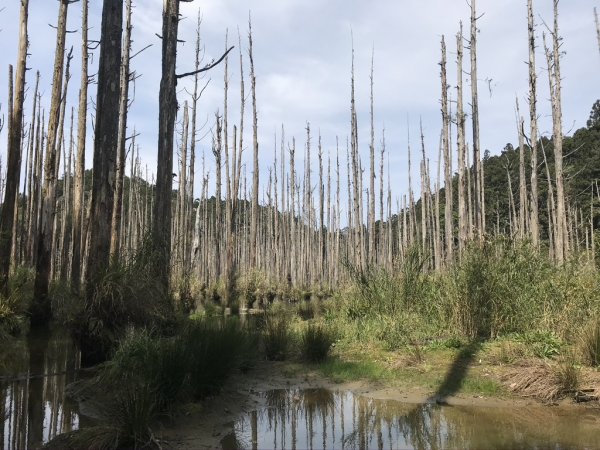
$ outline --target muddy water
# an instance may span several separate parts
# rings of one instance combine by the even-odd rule
[[[65,390],[66,385],[75,380],[80,363],[79,354],[66,334],[43,332],[36,332],[25,338],[4,343],[0,349],[0,395],[2,399],[0,406],[0,441],[3,449],[12,450],[35,448],[61,433],[77,429],[80,423],[76,404],[68,400]]]
[[[449,448],[474,449],[490,448],[499,449],[600,449],[600,412],[579,408],[575,410],[536,406],[518,408],[424,405],[407,404],[389,400],[376,400],[346,392],[334,392],[324,389],[291,390],[271,390],[264,394],[264,408],[250,413],[235,423],[232,432],[221,441],[222,448],[228,450],[247,448],[252,449],[398,449],[445,449]]]

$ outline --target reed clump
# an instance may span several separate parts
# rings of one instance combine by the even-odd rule
[[[310,362],[322,362],[328,357],[331,347],[334,342],[335,338],[332,332],[322,324],[316,324],[310,323],[303,331],[301,335],[300,344],[301,355],[304,360]]]

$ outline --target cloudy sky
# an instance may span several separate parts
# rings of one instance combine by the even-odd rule
[[[384,126],[390,159],[391,183],[395,196],[406,192],[406,149],[409,129],[413,145],[417,149],[420,117],[423,122],[428,156],[435,168],[441,123],[439,67],[441,35],[447,38],[450,93],[455,98],[456,60],[456,35],[461,19],[468,34],[469,6],[465,0],[199,0],[182,4],[182,17],[177,71],[182,73],[193,69],[196,17],[200,7],[205,63],[220,55],[224,49],[226,29],[237,47],[231,64],[230,123],[239,118],[238,28],[241,35],[243,56],[247,58],[248,15],[251,11],[254,42],[262,175],[271,161],[276,137],[284,123],[287,141],[294,135],[299,144],[303,143],[307,121],[314,133],[321,132],[325,151],[335,152],[336,136],[344,144],[349,131],[351,47],[354,42],[361,151],[367,165],[369,125],[369,78],[371,55],[374,48],[375,116],[378,143]],[[514,103],[517,96],[527,117],[527,29],[526,0],[479,0],[478,9],[481,16],[478,47],[481,138],[482,148],[498,154],[507,142],[516,142]],[[598,80],[600,65],[592,8],[600,5],[597,0],[561,0],[560,5],[560,33],[564,39],[562,64],[564,125],[566,134],[584,125],[593,103],[600,96]],[[134,52],[152,43],[151,47],[133,60],[132,68],[140,76],[135,83],[135,96],[129,117],[129,130],[138,130],[141,157],[151,172],[156,168],[158,90],[160,78],[160,42],[162,2],[158,0],[134,0]],[[33,82],[34,70],[40,70],[44,106],[49,104],[55,32],[48,24],[56,24],[58,1],[30,0],[30,51],[28,81]],[[17,46],[18,0],[0,0],[0,99],[2,116],[6,111],[7,66],[15,61]],[[213,116],[223,103],[223,65],[204,77],[209,83],[199,104],[200,152],[206,150],[206,170],[214,170],[209,146]],[[552,0],[535,0],[538,41],[539,109],[542,133],[551,134],[547,72],[541,46],[541,34],[552,20]],[[68,45],[74,47],[69,104],[75,106],[78,87],[81,5],[77,2],[69,7],[68,34]],[[101,1],[91,1],[91,39],[99,38]],[[191,78],[179,84],[179,103],[189,98]],[[0,136],[0,154],[5,162],[6,128]],[[30,120],[31,101],[26,102],[26,121]],[[97,71],[97,58],[92,59],[91,72]],[[251,148],[246,148],[246,160],[250,162]],[[201,154],[195,172],[201,172]],[[90,106],[96,96],[90,91]],[[91,162],[91,144],[86,159]]]

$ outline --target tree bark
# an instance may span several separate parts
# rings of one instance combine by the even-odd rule
[[[126,151],[125,153],[126,142],[129,90],[131,37],[132,27],[131,19],[132,13],[132,0],[126,0],[126,25],[125,25],[121,60],[120,75],[119,121],[118,126],[117,149],[116,174],[114,201],[112,212],[111,227],[110,255],[113,260],[118,259],[120,253],[121,241],[121,215],[123,199],[123,188],[125,175]]]
[[[169,290],[171,247],[171,229],[173,153],[174,129],[177,107],[175,67],[176,67],[177,40],[179,16],[179,0],[164,0],[163,7],[162,54],[162,75],[159,94],[159,122],[155,212],[153,223],[153,236],[157,251],[156,274],[166,294]]]
[[[540,239],[539,223],[538,188],[538,169],[537,154],[538,136],[537,113],[537,79],[535,63],[535,29],[533,11],[533,0],[528,0],[528,30],[529,52],[529,100],[530,122],[530,140],[529,144],[531,153],[531,175],[530,182],[531,186],[530,209],[530,227],[531,239],[534,247],[539,249]]]
[[[93,176],[91,198],[90,233],[87,264],[86,283],[87,298],[90,299],[94,292],[95,284],[108,267],[111,237],[111,227],[115,185],[115,165],[119,127],[119,99],[121,90],[120,77],[122,38],[123,0],[104,0],[102,17],[98,79],[95,137],[94,141]]]
[[[47,323],[51,314],[50,302],[48,296],[51,259],[51,251],[56,198],[56,158],[56,144],[60,110],[63,77],[65,49],[66,29],[69,0],[60,0],[57,32],[57,39],[54,66],[50,109],[46,147],[44,185],[42,195],[42,206],[40,224],[38,231],[36,274],[34,286],[34,298],[30,310],[32,326],[41,326]]]
[[[29,0],[21,0],[20,17],[19,44],[17,59],[14,99],[12,110],[7,113],[11,116],[8,132],[7,163],[7,172],[4,196],[0,219],[0,291],[7,295],[8,285],[8,277],[10,265],[11,246],[15,209],[15,202],[18,194],[20,175],[21,143],[22,136],[23,114],[28,36],[28,14]]]

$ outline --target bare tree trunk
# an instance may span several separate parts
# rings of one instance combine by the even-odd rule
[[[529,98],[530,120],[530,133],[531,133],[529,145],[531,150],[531,184],[530,211],[530,229],[532,242],[535,248],[539,248],[539,237],[538,188],[537,173],[538,169],[537,156],[538,135],[537,116],[537,79],[535,63],[535,29],[533,13],[533,0],[528,0],[528,27],[529,49]]]
[[[453,217],[453,198],[452,175],[452,155],[450,150],[449,137],[449,125],[450,119],[448,111],[448,90],[446,66],[446,47],[444,35],[442,37],[441,46],[442,52],[441,71],[442,93],[442,119],[443,123],[442,136],[442,144],[444,160],[445,188],[445,226],[446,260],[447,264],[451,263],[453,259],[454,236]]]
[[[123,43],[121,59],[120,76],[119,120],[118,127],[116,171],[114,202],[112,210],[111,227],[110,256],[113,260],[118,259],[120,246],[121,234],[121,215],[123,199],[123,190],[126,154],[125,151],[126,144],[127,122],[129,94],[130,61],[131,39],[132,25],[131,21],[132,11],[132,0],[126,0],[126,23],[124,31]]]
[[[18,196],[20,173],[21,147],[25,85],[26,66],[28,39],[28,16],[29,0],[21,0],[20,17],[19,44],[17,59],[14,102],[12,108],[7,112],[10,116],[10,126],[8,130],[7,165],[7,173],[4,196],[0,219],[0,291],[7,295],[13,226],[15,211],[15,203]],[[12,73],[9,80],[12,86]],[[12,92],[9,102],[12,102]]]
[[[369,227],[368,231],[369,241],[368,260],[370,264],[375,264],[376,261],[375,226],[375,146],[374,115],[374,98],[373,90],[374,78],[374,49],[373,51],[371,61],[370,86],[370,170],[370,176],[369,205],[368,221]]]
[[[473,144],[473,158],[474,198],[475,218],[479,241],[482,242],[485,232],[485,217],[484,196],[482,188],[483,184],[483,179],[480,150],[478,95],[477,78],[477,31],[476,0],[471,0],[471,29],[470,46],[471,68],[472,119]]]
[[[81,266],[82,232],[84,208],[84,183],[85,161],[85,152],[87,121],[88,62],[88,0],[82,0],[82,43],[81,50],[82,54],[81,67],[81,82],[79,94],[78,125],[77,148],[77,154],[75,175],[73,219],[71,281],[72,286],[78,291],[81,279]]]
[[[257,108],[256,107],[256,79],[254,70],[253,51],[253,46],[251,21],[249,18],[249,34],[248,32],[249,46],[250,74],[252,99],[253,119],[253,170],[252,193],[251,228],[250,229],[250,265],[252,268],[256,267],[257,230],[258,218],[259,213],[258,206],[259,173],[258,152]]]
[[[181,269],[183,275],[187,270],[187,256],[188,252],[187,247],[187,223],[186,219],[187,215],[187,151],[189,132],[189,119],[188,104],[186,100],[183,110],[183,126],[181,146],[181,164],[179,184],[179,219],[178,217],[179,227],[177,234],[178,246],[181,250],[179,254],[181,261]]]
[[[516,101],[517,122],[519,141],[519,231],[519,237],[522,241],[527,234],[527,197],[525,173],[525,159],[524,136],[524,120],[520,114],[518,97]]]
[[[563,245],[559,252],[559,262],[561,262],[569,257],[569,236],[567,224],[567,214],[565,200],[563,166],[563,147],[562,110],[561,78],[560,65],[560,41],[558,25],[558,8],[559,0],[554,0],[553,50],[553,67],[554,89],[552,90],[553,130],[554,155],[555,163],[555,173],[557,196],[557,217],[558,229],[561,234],[559,244]]]
[[[47,148],[45,162],[44,186],[42,196],[42,207],[40,225],[38,232],[36,272],[34,287],[34,299],[31,306],[31,326],[40,326],[47,323],[51,314],[50,304],[48,293],[51,259],[51,250],[56,198],[56,144],[60,110],[64,64],[67,16],[69,0],[60,0],[57,32],[57,38],[53,76],[50,113],[48,127]]]
[[[33,212],[36,211],[35,206],[36,202],[34,196],[35,191],[34,187],[35,159],[37,157],[36,148],[36,140],[39,139],[39,122],[40,118],[37,112],[38,108],[37,104],[39,83],[40,76],[39,71],[36,74],[36,83],[33,97],[32,120],[30,131],[30,144],[28,161],[29,165],[27,179],[28,177],[27,202],[26,222],[24,230],[26,239],[24,243],[24,261],[28,264],[33,264],[29,250],[33,239],[32,224],[34,217]]]
[[[119,127],[120,71],[121,64],[123,4],[123,0],[104,0],[101,31],[95,132],[93,164],[93,177],[91,197],[90,233],[87,265],[86,282],[87,300],[91,299],[96,283],[108,267],[111,237],[111,226],[115,187],[115,163],[117,150]]]
[[[466,195],[465,158],[466,154],[465,141],[465,116],[463,104],[463,42],[462,21],[460,25],[460,30],[456,37],[457,41],[457,135],[458,157],[458,207],[459,229],[459,253],[461,254],[465,250],[467,241],[469,236],[469,225]]]
[[[171,247],[171,201],[172,185],[174,128],[177,108],[176,87],[176,76],[175,72],[179,15],[179,0],[164,0],[163,7],[162,54],[162,75],[159,96],[159,124],[155,211],[153,223],[153,234],[154,242],[157,247],[157,275],[166,294],[169,290]]]
[[[552,108],[553,126],[553,135],[555,170],[556,198],[556,226],[554,234],[555,242],[555,254],[556,260],[559,264],[563,262],[568,255],[568,232],[566,220],[566,215],[564,189],[563,163],[562,144],[563,140],[562,131],[562,118],[561,97],[560,74],[560,62],[558,28],[558,0],[554,0],[554,15],[553,48],[552,53],[548,48],[544,38],[544,44],[548,69]]]

